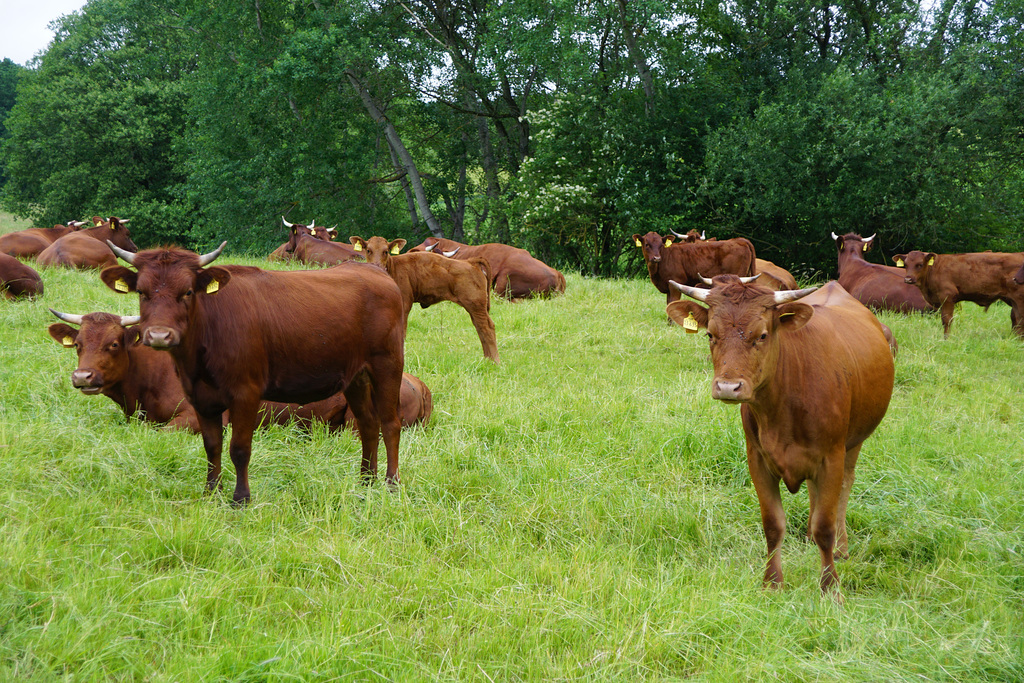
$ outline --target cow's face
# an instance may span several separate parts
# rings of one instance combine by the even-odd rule
[[[902,254],[893,256],[893,260],[896,265],[905,269],[905,281],[907,284],[916,285],[927,280],[929,271],[935,260],[936,254],[929,252],[913,251],[903,256]]]
[[[289,239],[285,247],[285,252],[292,253],[296,248],[299,241],[303,236],[316,237],[315,233],[308,226],[300,224],[290,224],[289,229],[290,230]]]
[[[134,328],[127,328],[123,325],[138,322],[135,318],[129,319],[107,313],[91,313],[81,317],[79,330],[65,323],[54,323],[49,326],[49,332],[52,338],[65,347],[75,349],[78,356],[78,367],[71,373],[72,385],[85,394],[95,394],[106,388],[110,388],[123,380],[129,368],[128,346],[133,343],[136,335]]]
[[[675,238],[672,236],[663,237],[657,233],[653,232],[649,232],[642,236],[635,234],[632,236],[635,246],[641,249],[645,260],[649,263],[660,263],[662,256],[662,248],[670,246],[674,243]]]
[[[390,242],[378,235],[366,240],[358,236],[351,236],[350,241],[354,249],[364,255],[367,263],[374,264],[388,271],[390,256],[399,254],[406,243],[406,239],[397,239]]]
[[[323,241],[333,241],[336,235],[336,227],[328,228],[321,226],[316,226],[311,229],[312,236]]]
[[[797,330],[808,322],[813,313],[812,307],[794,300],[809,293],[814,289],[791,292],[775,292],[751,282],[744,282],[735,275],[717,276],[710,291],[687,288],[686,295],[701,298],[708,304],[706,308],[695,302],[683,300],[669,304],[667,312],[671,319],[689,331],[706,328],[714,369],[711,397],[729,403],[751,402],[757,389],[774,373],[780,347],[780,333]]]
[[[139,249],[132,240],[127,225],[128,220],[112,216],[106,222],[100,216],[93,216],[94,227],[90,229],[94,236],[99,237],[103,241],[110,241],[118,247],[130,252],[135,252]]]
[[[215,252],[201,256],[192,252],[174,248],[148,250],[135,255],[130,262],[136,266],[137,272],[121,266],[111,266],[103,270],[100,277],[111,289],[122,293],[137,292],[139,296],[141,320],[139,326],[142,343],[156,349],[169,349],[179,346],[189,333],[198,301],[207,296],[214,295],[230,281],[230,272],[220,267],[203,267],[214,260],[225,246],[226,241]]]
[[[861,254],[868,251],[872,248],[875,235],[864,238],[855,233],[848,233],[842,236],[838,236],[833,231],[832,236],[836,242],[839,253],[845,252],[857,254]]]

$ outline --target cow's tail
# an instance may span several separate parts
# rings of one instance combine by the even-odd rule
[[[746,278],[757,274],[756,255],[754,245],[750,241],[745,238],[742,238],[749,253],[749,263],[748,270],[744,275]]]
[[[561,272],[556,269],[555,271],[557,278],[557,283],[556,291],[560,294],[564,294],[566,287],[566,281],[564,276]]]
[[[481,270],[485,276],[488,284],[488,290],[493,289],[494,283],[494,279],[489,262],[484,257],[472,257],[466,260]]]

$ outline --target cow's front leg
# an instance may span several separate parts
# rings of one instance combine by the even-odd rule
[[[818,489],[818,499],[814,515],[810,522],[814,540],[819,549],[821,560],[820,588],[824,595],[834,590],[838,596],[839,585],[834,553],[836,543],[838,514],[843,493],[844,481],[846,474],[844,463],[846,458],[846,449],[840,446],[837,451],[827,454],[815,478]],[[849,481],[852,488],[852,476]]]
[[[207,475],[206,492],[212,492],[220,488],[222,447],[223,437],[223,424],[221,414],[217,413],[216,417],[197,415],[199,430],[202,436],[204,448],[207,456]]]
[[[258,399],[238,402],[231,406],[230,415],[232,429],[229,453],[236,472],[236,482],[233,494],[233,505],[240,506],[247,504],[251,498],[248,472],[248,468],[251,456],[251,450],[253,434],[257,424],[259,403]]]
[[[781,564],[781,548],[785,532],[785,514],[782,504],[779,486],[780,478],[769,471],[761,454],[748,443],[747,450],[748,466],[758,499],[767,548],[767,560],[763,583],[765,588],[780,588],[783,584],[783,574]]]

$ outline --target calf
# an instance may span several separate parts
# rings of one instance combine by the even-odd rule
[[[895,264],[904,269],[906,283],[918,287],[925,300],[940,311],[944,334],[948,338],[956,305],[961,301],[969,301],[987,307],[999,299],[1011,307],[1011,325],[1016,335],[1024,337],[1024,290],[1013,281],[1014,274],[1024,257],[1024,253],[1004,253],[990,252],[955,254],[940,254],[913,251],[905,255],[901,254],[893,257]]]
[[[0,253],[0,289],[6,298],[11,299],[22,297],[42,296],[43,292],[43,283],[39,273],[32,268],[13,257],[6,254]]]
[[[929,304],[916,286],[906,283],[903,269],[868,262],[863,255],[872,248],[875,235],[865,238],[853,232],[842,236],[831,233],[838,250],[838,282],[855,298],[865,305],[877,310],[889,310],[905,313],[935,311],[934,307]]]
[[[355,416],[362,448],[361,476],[368,483],[376,477],[378,446],[382,432],[387,454],[386,480],[394,486],[399,481],[398,454],[401,424],[399,406],[404,358],[404,307],[401,293],[394,281],[376,266],[348,262],[334,268],[308,271],[267,271],[247,266],[210,266],[227,243],[205,256],[177,248],[150,249],[134,255],[114,246],[114,253],[137,269],[116,266],[105,269],[100,278],[115,292],[138,292],[140,304],[139,338],[144,345],[169,352],[173,360],[186,395],[196,411],[208,461],[207,490],[219,487],[223,434],[221,414],[229,409],[232,428],[229,452],[237,474],[233,502],[243,504],[251,498],[248,474],[253,430],[257,426],[260,400],[303,403],[325,399],[342,390]]]
[[[381,267],[394,279],[402,293],[406,320],[414,302],[424,308],[442,301],[454,301],[468,312],[477,331],[485,356],[496,363],[500,361],[496,341],[495,326],[489,314],[490,298],[488,280],[485,274],[488,264],[483,259],[475,258],[465,261],[456,260],[432,253],[423,252],[399,253],[407,240],[397,239],[390,242],[378,235],[365,240],[357,235],[349,238],[356,250],[364,254],[367,262]]]
[[[774,292],[744,278],[726,275],[716,277],[710,290],[672,283],[681,292],[708,305],[682,300],[667,306],[669,317],[689,331],[706,327],[714,370],[711,392],[713,399],[740,404],[749,471],[758,497],[768,554],[764,583],[769,588],[783,585],[780,550],[785,532],[785,519],[779,487],[780,480],[794,494],[806,480],[810,500],[809,533],[821,552],[821,592],[839,588],[834,559],[848,556],[846,513],[856,462],[864,440],[874,431],[886,413],[893,389],[894,367],[892,354],[881,325],[872,313],[833,281],[817,289]]]

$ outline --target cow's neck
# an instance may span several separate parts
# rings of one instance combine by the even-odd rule
[[[838,265],[840,275],[853,263],[859,262],[862,263],[866,262],[859,247],[855,249],[844,247],[844,249],[839,252]]]

